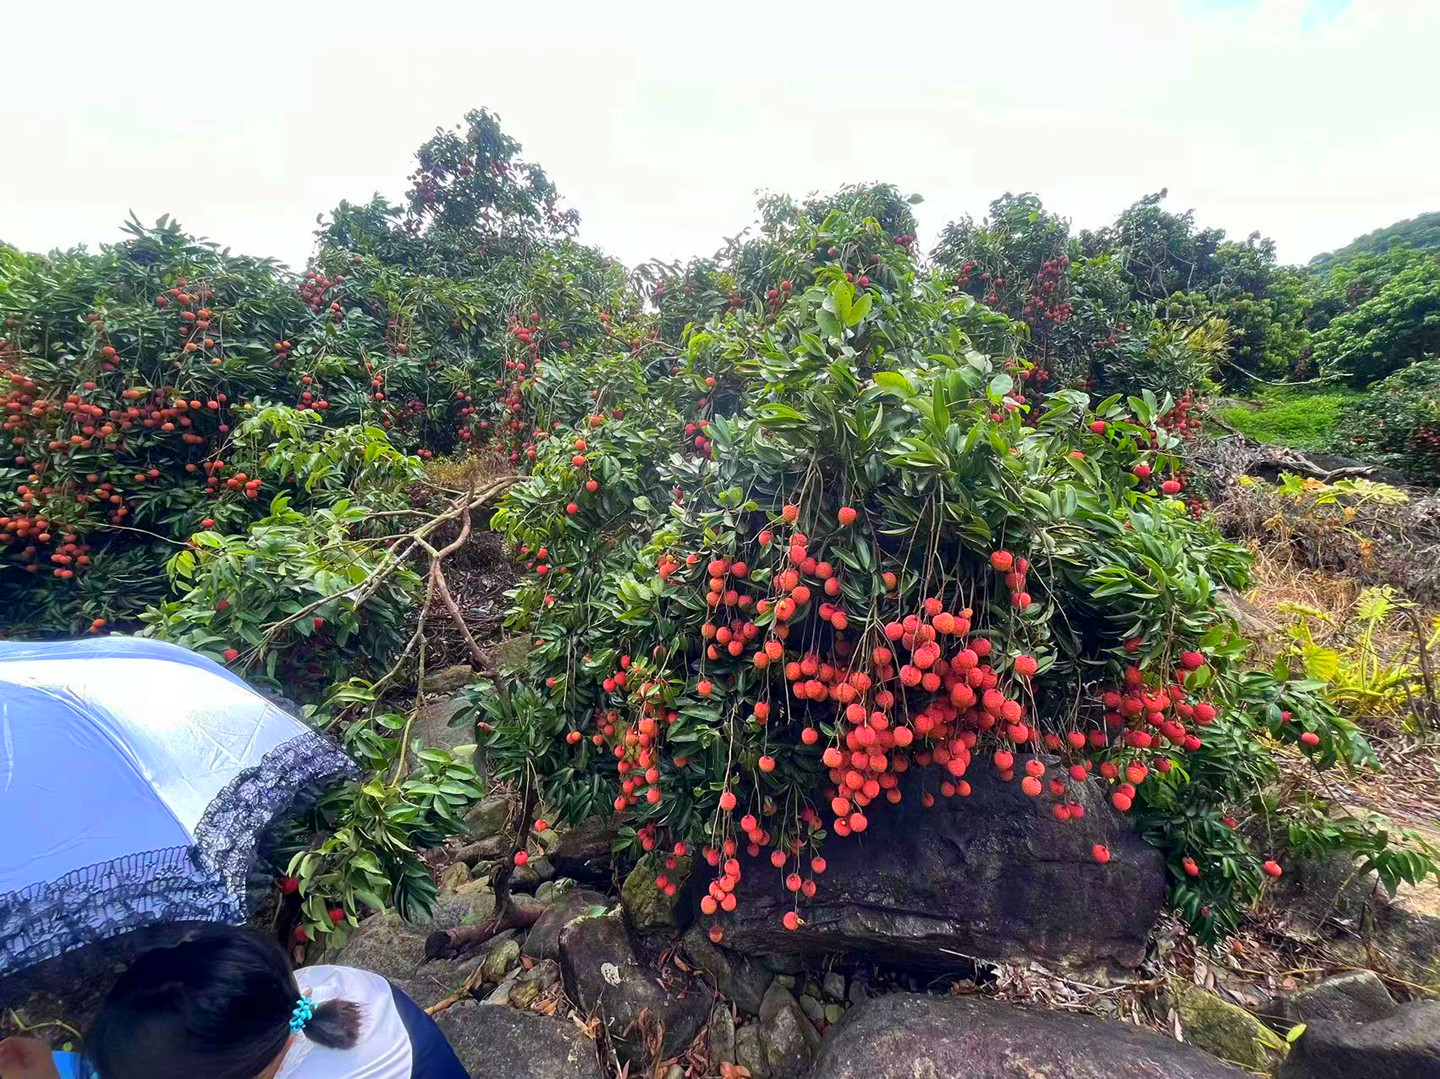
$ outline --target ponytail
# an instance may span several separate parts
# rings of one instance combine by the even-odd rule
[[[303,1036],[317,1045],[332,1049],[350,1049],[358,1042],[362,1010],[356,1003],[346,1000],[327,1000],[315,1006],[312,1016],[304,1026]]]

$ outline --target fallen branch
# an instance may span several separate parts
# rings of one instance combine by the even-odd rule
[[[472,864],[480,860],[500,857],[504,852],[504,836],[493,836],[454,849],[451,853],[454,861]]]
[[[443,959],[452,958],[470,951],[506,930],[532,927],[544,912],[544,908],[537,906],[518,907],[508,901],[495,917],[485,922],[432,933],[427,938],[425,944],[426,959]]]
[[[538,907],[518,907],[511,901],[510,884],[515,866],[515,856],[526,847],[531,831],[534,810],[538,795],[537,784],[532,776],[527,776],[519,825],[510,854],[498,871],[493,882],[497,915],[486,923],[432,933],[425,941],[426,959],[448,958],[474,948],[506,929],[528,927],[536,922],[543,910]]]
[[[502,493],[522,477],[506,476],[495,480],[480,490],[456,500],[445,512],[436,515],[409,533],[404,533],[386,553],[379,566],[365,579],[307,604],[297,611],[265,627],[264,636],[252,652],[260,652],[289,625],[309,616],[325,605],[348,598],[354,607],[362,606],[403,564],[417,546],[423,546],[434,556],[439,553],[426,542],[429,536],[451,520],[462,519],[462,536],[443,549],[448,555],[468,538],[468,521],[470,512]]]
[[[430,576],[441,600],[464,639],[476,666],[493,676],[498,672],[491,670],[492,665],[489,658],[479,646],[465,620],[449,589],[438,560],[433,560],[430,569]]]

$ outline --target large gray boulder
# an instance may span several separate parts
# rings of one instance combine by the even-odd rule
[[[970,776],[971,797],[937,798],[933,809],[921,805],[921,776],[907,776],[902,803],[877,808],[864,835],[830,840],[823,851],[829,865],[815,898],[799,907],[803,923],[798,931],[785,931],[781,919],[794,900],[768,862],[745,860],[737,911],[723,918],[725,946],[752,954],[842,954],[848,957],[929,967],[953,965],[956,955],[999,960],[1032,960],[1075,969],[1138,967],[1164,901],[1163,860],[1105,800],[1098,785],[1079,787],[1087,811],[1081,821],[1059,822],[1051,814],[1049,800],[1026,797],[1017,782],[1003,783],[988,768],[976,768]],[[1091,853],[1095,844],[1106,845],[1113,855],[1108,865],[1097,864]]]
[[[548,857],[558,875],[572,878],[585,883],[600,885],[610,881],[611,875],[612,847],[619,835],[620,824],[618,818],[613,816],[591,816],[573,828],[563,831],[548,852]]]
[[[654,1065],[646,1052],[655,1028],[661,1031],[659,1059],[680,1055],[700,1032],[711,1009],[712,995],[703,983],[671,966],[661,970],[637,956],[621,909],[599,917],[583,917],[567,924],[560,933],[560,964],[566,992],[582,1013],[602,1016],[618,1055],[637,1071]]]
[[[1319,1020],[1307,1025],[1279,1071],[1280,1079],[1335,1079],[1353,1076],[1368,1079],[1440,1079],[1440,1001],[1419,1001],[1399,1006],[1391,1016],[1364,1024]]]
[[[896,993],[871,1000],[857,1007],[825,1042],[809,1079],[1105,1079],[1246,1079],[1249,1073],[1224,1063],[1195,1048],[1132,1025],[1085,1015],[1035,1010],[975,997],[938,997]]]
[[[584,888],[576,888],[562,893],[554,899],[530,930],[523,945],[523,954],[538,959],[558,959],[560,952],[560,935],[565,926],[578,918],[606,913],[612,906],[611,900],[605,894]]]
[[[464,1002],[436,1015],[436,1021],[470,1076],[480,1079],[503,1076],[507,1079],[603,1079],[595,1045],[572,1023],[503,1006]]]
[[[1396,1011],[1398,1006],[1375,973],[1367,970],[1344,973],[1327,979],[1315,985],[1276,997],[1266,1009],[1262,1017],[1279,1031],[1287,1031],[1300,1023],[1330,1022],[1365,1023],[1388,1017]]]

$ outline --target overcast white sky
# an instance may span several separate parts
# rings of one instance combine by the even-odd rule
[[[582,236],[627,261],[708,253],[750,220],[757,187],[802,194],[852,181],[885,179],[926,197],[919,210],[925,247],[948,219],[983,210],[1002,191],[1033,190],[1079,226],[1101,225],[1140,195],[1167,185],[1172,203],[1240,237],[1257,228],[1277,240],[1282,259],[1299,262],[1372,229],[1440,206],[1440,3],[1435,0],[1021,0],[855,3],[839,0],[630,3],[506,2],[287,4],[9,3],[0,8],[8,90],[0,107],[0,239],[32,250],[113,240],[130,209],[145,221],[171,212],[188,228],[243,252],[305,263],[317,214],[378,190],[398,199],[417,144],[473,107],[490,106],[582,215]]]

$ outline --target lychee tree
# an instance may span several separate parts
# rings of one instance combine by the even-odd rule
[[[797,926],[824,870],[824,843],[866,830],[870,817],[901,798],[900,773],[920,772],[924,801],[967,795],[970,768],[994,768],[1064,821],[1084,815],[1077,786],[1096,783],[1166,851],[1174,901],[1204,936],[1226,931],[1276,862],[1250,848],[1227,814],[1248,804],[1274,769],[1260,734],[1293,740],[1321,766],[1364,758],[1363,741],[1329,712],[1260,707],[1275,680],[1239,676],[1247,645],[1219,603],[1220,590],[1244,583],[1248,558],[1170,496],[1183,442],[1163,421],[1174,403],[1149,396],[1094,401],[1075,389],[1028,398],[1010,371],[973,347],[997,316],[919,271],[906,244],[840,212],[786,230],[792,272],[761,297],[624,356],[596,352],[551,363],[529,391],[547,424],[530,480],[513,489],[495,518],[528,566],[510,620],[533,644],[523,672],[471,691],[500,771],[542,785],[546,801],[572,821],[600,809],[622,813],[628,839],[669,890],[680,858],[694,851],[716,870],[700,903],[719,938],[742,872],[762,871],[740,853],[770,862],[796,897],[785,924]]]
[[[132,629],[142,611],[166,598],[163,565],[177,543],[201,531],[243,533],[284,489],[296,511],[328,503],[288,474],[260,468],[260,455],[234,437],[247,418],[271,406],[291,406],[319,428],[378,428],[391,448],[425,458],[475,446],[518,462],[533,435],[522,392],[539,360],[604,336],[591,315],[596,304],[624,310],[624,269],[566,238],[575,218],[557,207],[555,189],[489,115],[476,113],[459,134],[443,133],[420,148],[418,183],[435,185],[434,197],[401,209],[377,198],[362,206],[343,203],[319,230],[316,256],[302,275],[271,260],[239,256],[192,236],[166,218],[149,228],[131,220],[124,241],[99,250],[27,255],[0,244],[0,429],[7,451],[0,459],[0,597],[10,614],[4,632],[37,636]],[[529,354],[509,357],[504,343],[511,326],[525,324]]]

